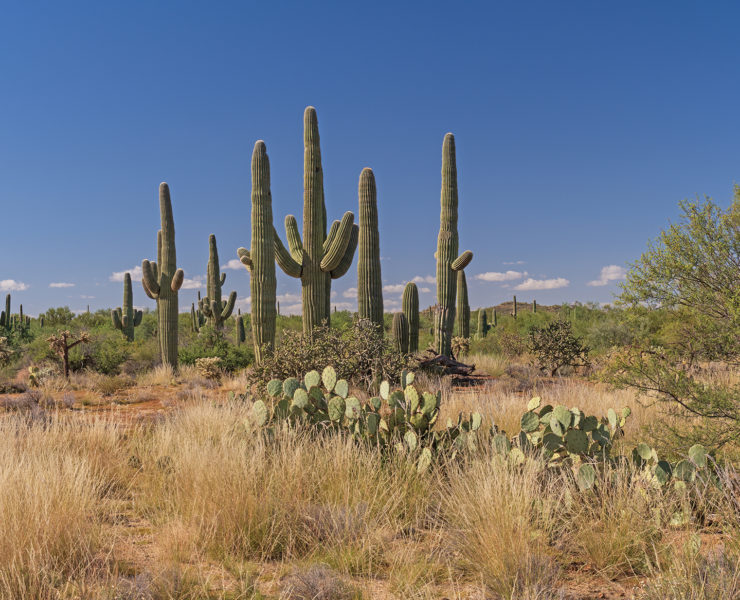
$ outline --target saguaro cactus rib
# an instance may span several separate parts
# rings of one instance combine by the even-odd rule
[[[261,363],[266,354],[274,347],[276,315],[276,284],[275,265],[278,245],[285,250],[277,237],[273,224],[269,159],[264,141],[259,140],[254,147],[251,166],[252,182],[251,205],[251,252],[241,247],[237,252],[240,260],[247,268],[250,274],[251,312],[252,334],[256,361]],[[237,339],[244,336],[243,320],[240,316],[237,322]],[[286,250],[287,260],[294,262]]]
[[[355,236],[352,213],[346,213],[327,245],[327,224],[323,185],[323,177],[317,116],[314,107],[307,107],[304,113],[304,183],[303,236],[299,235],[296,219],[290,214],[286,219],[286,233],[290,252],[286,249],[275,233],[274,247],[276,260],[281,269],[291,277],[300,277],[302,283],[303,321],[304,334],[310,335],[314,328],[330,318],[329,303],[332,279],[340,276],[349,268],[354,252],[352,241]]]
[[[169,188],[163,181],[159,188],[159,196],[161,227],[158,237],[158,264],[154,265],[146,259],[142,261],[142,283],[144,288],[157,302],[158,324],[162,361],[176,369],[178,364],[178,291],[184,281],[184,272],[176,267],[175,230]]]

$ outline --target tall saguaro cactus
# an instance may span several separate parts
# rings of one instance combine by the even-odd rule
[[[222,329],[224,321],[229,318],[233,311],[237,295],[235,291],[231,292],[227,301],[222,301],[222,288],[225,282],[226,274],[220,272],[219,260],[216,239],[214,234],[209,235],[209,259],[207,267],[207,296],[198,302],[201,311],[209,321],[211,325],[218,329]]]
[[[463,269],[457,272],[457,288],[456,292],[457,298],[457,307],[456,312],[458,336],[465,338],[470,338],[470,308],[468,298],[468,292],[465,273]]]
[[[281,242],[279,236],[275,233],[275,257],[278,264],[287,275],[301,279],[302,291],[303,332],[308,335],[323,321],[330,322],[330,306],[331,280],[343,276],[350,267],[358,241],[359,229],[354,223],[353,212],[346,212],[341,221],[334,221],[327,236],[326,210],[324,200],[323,176],[317,116],[315,108],[308,106],[304,113],[304,186],[303,235],[301,239],[295,217],[289,214],[285,220],[288,249]]]
[[[458,256],[459,242],[457,227],[458,219],[458,199],[455,142],[453,133],[446,133],[443,144],[442,159],[441,212],[437,251],[435,256],[437,263],[436,271],[437,305],[434,327],[435,349],[438,354],[450,356],[452,335],[455,318],[456,282],[455,273],[462,270],[472,261],[473,255],[469,250]]]
[[[383,302],[378,221],[377,196],[374,172],[369,168],[365,168],[361,173],[358,186],[359,206],[358,278],[358,315],[360,319],[366,319],[378,326],[383,327]]]
[[[258,140],[254,147],[251,165],[252,184],[251,199],[251,242],[250,251],[242,247],[237,250],[237,255],[250,273],[251,313],[252,334],[256,361],[261,363],[266,353],[274,347],[276,320],[276,280],[275,267],[277,239],[273,225],[269,159],[264,141]]]
[[[408,353],[414,353],[418,352],[419,329],[419,300],[418,289],[415,283],[409,282],[405,286],[402,298],[402,311],[408,321],[409,331],[409,344]]]
[[[128,341],[134,341],[134,328],[140,325],[143,315],[142,311],[133,309],[133,298],[132,285],[130,273],[125,272],[124,279],[123,308],[119,307],[111,311],[111,316],[114,327],[118,329],[124,334]]]
[[[480,308],[478,312],[477,335],[478,339],[486,338],[488,330],[487,315],[485,308]]]
[[[153,263],[146,259],[142,261],[142,284],[147,295],[157,301],[158,327],[162,362],[177,370],[178,363],[178,291],[181,287],[184,279],[184,271],[176,267],[175,229],[169,187],[164,181],[159,187],[159,196],[161,228],[158,234],[158,263]]]

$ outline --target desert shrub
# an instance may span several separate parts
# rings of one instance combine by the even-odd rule
[[[220,358],[223,370],[227,372],[233,372],[246,367],[252,363],[254,359],[253,350],[248,345],[236,346],[228,342],[223,332],[208,325],[204,325],[197,336],[188,344],[179,348],[179,358],[181,363],[187,365],[195,365],[198,358]]]
[[[68,306],[65,307],[49,308],[43,315],[45,319],[45,327],[55,327],[66,326],[71,323],[75,316]]]
[[[110,396],[121,390],[131,387],[136,383],[128,377],[119,376],[99,375],[94,378],[91,385],[91,389],[99,393],[104,396]]]
[[[126,361],[130,354],[129,343],[121,336],[112,332],[108,335],[92,337],[89,343],[80,345],[70,350],[70,370],[75,371],[80,371],[84,369],[90,369],[106,375],[112,375],[118,373],[120,365]]]
[[[580,339],[573,334],[571,323],[567,321],[554,321],[543,327],[531,327],[529,334],[528,349],[534,356],[539,368],[553,376],[563,367],[576,367],[588,365],[588,356],[589,348],[583,344]]]
[[[499,352],[505,356],[512,358],[520,356],[526,352],[526,343],[523,337],[514,331],[505,331],[501,330],[493,339]]]
[[[221,358],[217,357],[210,357],[206,358],[199,358],[195,360],[195,366],[198,373],[203,378],[211,380],[216,380],[220,379],[223,372]]]
[[[264,383],[275,378],[301,377],[311,370],[321,370],[328,365],[334,366],[338,377],[369,389],[373,383],[385,379],[398,382],[406,361],[383,335],[382,331],[367,320],[358,320],[353,322],[351,327],[342,330],[325,326],[316,327],[310,338],[297,331],[283,331],[282,339],[273,353],[266,358],[261,365],[256,365],[249,377],[252,383]]]

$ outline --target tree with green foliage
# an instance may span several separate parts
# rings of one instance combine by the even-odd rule
[[[659,344],[645,342],[614,354],[606,372],[609,380],[620,386],[634,388],[671,404],[687,416],[699,419],[699,425],[690,428],[680,425],[671,429],[684,442],[690,438],[716,447],[740,438],[740,385],[721,382],[704,374],[709,360],[737,365],[740,354],[740,209],[740,189],[736,185],[734,200],[726,210],[707,198],[702,201],[680,203],[681,217],[648,244],[648,248],[631,267],[622,288],[620,302],[636,307],[645,306],[670,312],[673,317]]]

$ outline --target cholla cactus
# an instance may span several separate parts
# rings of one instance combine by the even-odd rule
[[[162,362],[169,365],[176,370],[178,365],[178,292],[184,280],[184,271],[176,267],[176,255],[174,222],[168,184],[160,183],[159,194],[161,228],[158,234],[158,262],[153,263],[145,259],[142,263],[142,284],[146,294],[157,301],[158,329]]]
[[[358,242],[359,228],[354,223],[354,213],[346,212],[341,221],[334,221],[327,236],[326,208],[324,201],[323,172],[322,167],[317,116],[314,108],[309,106],[304,112],[304,183],[303,238],[299,233],[296,218],[289,214],[285,220],[288,249],[281,242],[279,236],[275,233],[275,251],[277,263],[287,275],[301,279],[302,291],[303,332],[310,336],[314,328],[324,321],[330,323],[330,306],[331,280],[343,276],[351,265]]]
[[[124,334],[128,341],[134,341],[134,328],[138,326],[142,320],[143,314],[141,310],[135,310],[133,307],[133,298],[132,285],[130,273],[126,272],[124,276],[124,284],[123,307],[119,307],[111,311],[111,315],[113,326],[118,329]]]
[[[218,253],[215,235],[211,234],[209,237],[209,259],[207,267],[207,296],[199,301],[199,307],[201,311],[215,329],[222,329],[224,323],[232,314],[237,295],[235,291],[232,291],[227,301],[222,301],[222,288],[225,282],[226,274],[220,272]]]
[[[456,279],[455,273],[465,268],[473,260],[472,252],[467,251],[458,256],[459,243],[457,227],[458,217],[458,199],[455,142],[453,134],[449,133],[444,137],[442,156],[442,178],[440,227],[437,250],[435,256],[437,263],[436,275],[437,295],[437,312],[435,316],[435,349],[438,354],[450,356],[453,327],[455,319]]]

